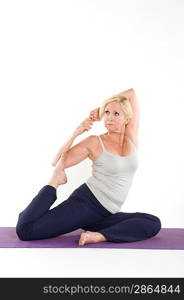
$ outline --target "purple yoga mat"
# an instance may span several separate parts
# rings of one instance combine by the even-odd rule
[[[129,242],[113,243],[109,241],[105,242],[86,244],[83,246],[79,246],[78,242],[80,235],[84,230],[80,229],[74,231],[57,237],[46,239],[37,240],[29,241],[23,241],[19,240],[14,227],[0,227],[0,248],[103,248],[134,249],[163,249],[184,250],[184,228],[162,228],[158,234],[153,237],[146,240],[135,242]]]

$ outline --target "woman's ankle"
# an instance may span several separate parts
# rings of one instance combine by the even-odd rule
[[[58,188],[60,184],[56,183],[57,182],[50,180],[52,181],[50,181],[46,184],[49,185],[57,189]]]

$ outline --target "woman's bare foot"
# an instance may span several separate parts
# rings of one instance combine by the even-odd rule
[[[87,231],[82,233],[81,234],[79,241],[79,246],[82,246],[86,244],[87,243],[95,243],[100,242],[107,241],[107,238],[102,235],[102,234],[98,232]]]
[[[54,170],[51,178],[48,184],[54,186],[56,188],[60,185],[68,183],[67,182],[67,177],[65,171],[63,167],[62,162],[59,162],[55,169]]]

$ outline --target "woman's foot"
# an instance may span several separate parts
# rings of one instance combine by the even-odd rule
[[[107,241],[107,238],[105,236],[98,232],[87,231],[82,233],[81,234],[79,241],[79,246],[82,246],[88,243],[94,243]]]
[[[51,178],[48,184],[49,185],[51,185],[55,187],[56,189],[59,185],[66,184],[67,182],[67,177],[65,171],[61,162],[60,161],[54,170]]]

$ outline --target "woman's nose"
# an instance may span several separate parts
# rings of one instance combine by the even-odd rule
[[[113,115],[109,115],[107,119],[110,121],[113,120]]]

